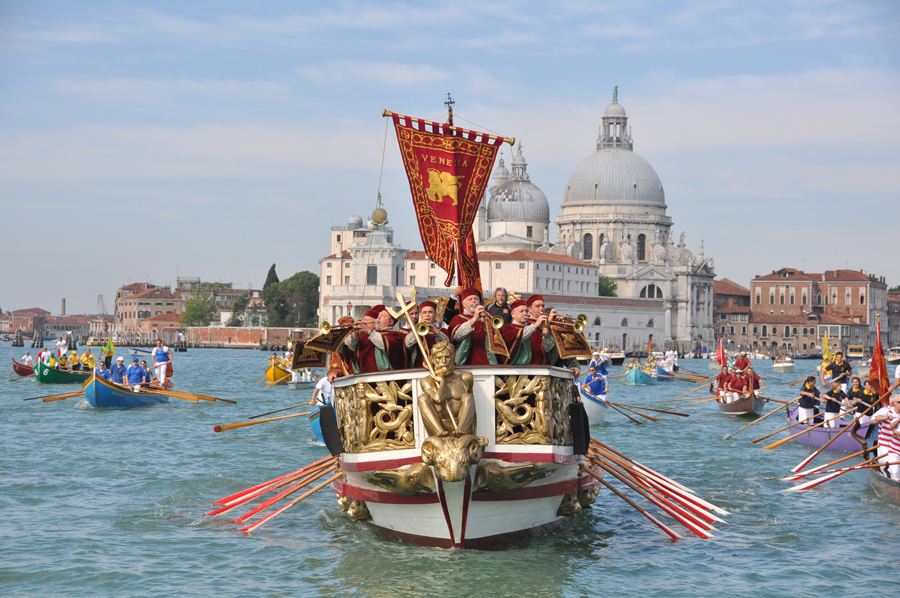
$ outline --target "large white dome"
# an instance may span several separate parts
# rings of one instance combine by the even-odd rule
[[[661,181],[652,166],[644,159],[630,150],[617,148],[606,148],[598,150],[581,162],[569,179],[564,196],[563,205],[628,203],[649,204],[665,208],[665,195]]]

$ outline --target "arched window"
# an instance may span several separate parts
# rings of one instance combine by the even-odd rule
[[[663,294],[660,288],[654,284],[650,284],[643,288],[640,293],[640,298],[654,298],[659,299],[663,298]]]
[[[780,296],[780,304],[783,305],[785,304],[785,295],[782,293]]]
[[[817,305],[822,305],[822,295],[823,294],[819,293],[817,295]]]
[[[785,326],[784,329],[784,337],[790,337],[790,328],[789,326]]]
[[[643,234],[639,234],[637,240],[637,257],[638,261],[645,261],[646,259],[645,254],[646,256],[646,236]]]
[[[789,300],[790,305],[794,305],[795,303],[795,296],[792,292],[790,296],[790,302]]]
[[[768,329],[767,325],[762,325],[762,331],[761,335],[762,337],[766,337],[768,334]]]
[[[653,328],[654,326],[654,321],[653,319],[649,319],[647,324],[648,328]]]
[[[628,319],[626,318],[624,319],[623,319],[621,323],[621,327],[628,327]]]
[[[583,259],[588,260],[592,259],[593,251],[593,237],[590,233],[586,233],[583,238]]]
[[[598,315],[597,317],[595,317],[593,324],[596,326],[601,326],[601,319]]]

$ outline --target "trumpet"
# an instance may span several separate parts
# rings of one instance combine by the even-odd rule
[[[431,328],[430,325],[424,322],[419,322],[415,327],[416,332],[419,336],[423,336],[429,333]]]
[[[481,313],[481,317],[485,322],[489,322],[491,327],[498,330],[502,328],[505,323],[502,317],[496,316],[491,317],[490,313],[485,311]]]
[[[331,331],[332,327],[329,322],[325,321],[323,321],[319,328],[319,334],[323,335],[327,334]]]

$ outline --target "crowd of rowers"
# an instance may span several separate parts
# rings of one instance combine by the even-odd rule
[[[765,384],[759,375],[754,372],[750,361],[744,353],[740,353],[732,366],[723,365],[721,373],[710,383],[710,393],[718,395],[720,402],[729,403],[748,397],[752,394],[765,389]],[[716,387],[714,391],[713,384]]]
[[[560,320],[555,309],[546,310],[542,295],[532,295],[526,300],[517,300],[508,305],[506,289],[496,288],[494,302],[485,307],[480,292],[472,288],[464,289],[457,287],[449,299],[440,322],[437,318],[438,305],[431,301],[424,301],[411,308],[406,326],[397,327],[397,323],[385,305],[378,305],[368,310],[359,321],[345,315],[337,321],[338,326],[353,329],[340,349],[332,355],[329,378],[345,375],[426,367],[414,327],[422,328],[421,341],[430,353],[435,344],[444,341],[455,345],[455,365],[546,365],[570,368],[576,377],[581,374],[577,359],[561,359],[548,323]],[[499,318],[498,327],[508,357],[491,350],[489,335],[493,318]]]

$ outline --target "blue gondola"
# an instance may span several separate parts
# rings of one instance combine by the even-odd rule
[[[325,442],[321,427],[320,418],[320,414],[318,406],[314,406],[314,411],[310,414],[309,418],[311,425],[313,431],[316,438],[320,443],[324,444]]]
[[[168,402],[168,396],[147,392],[136,392],[128,388],[114,384],[96,376],[92,376],[84,388],[84,394],[92,407],[123,409]]]

